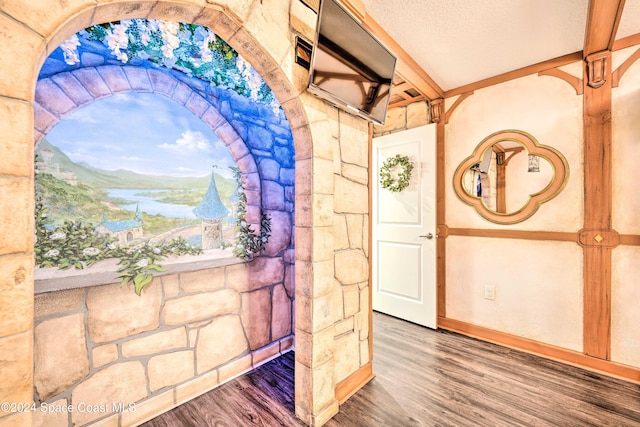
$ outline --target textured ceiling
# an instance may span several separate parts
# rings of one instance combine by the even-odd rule
[[[588,6],[588,0],[368,0],[362,0],[369,16],[379,24],[418,64],[445,91],[554,58],[583,50]],[[619,38],[640,32],[640,0],[627,0],[618,33]]]

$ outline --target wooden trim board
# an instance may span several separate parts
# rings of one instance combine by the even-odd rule
[[[457,320],[445,318],[438,318],[438,327],[447,330],[507,347],[515,349],[599,373],[640,384],[640,369],[618,363],[591,357],[585,354],[529,339],[494,330]]]
[[[375,377],[372,367],[372,363],[371,361],[361,367],[347,378],[336,385],[335,394],[339,404],[343,403]]]

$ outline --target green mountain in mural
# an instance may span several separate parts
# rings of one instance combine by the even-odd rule
[[[182,190],[202,190],[202,196],[206,192],[210,179],[210,175],[199,177],[181,177],[146,175],[121,169],[112,171],[95,168],[83,162],[75,163],[64,153],[44,138],[36,151],[44,161],[43,151],[48,150],[49,164],[58,165],[60,170],[71,172],[76,177],[78,181],[88,186],[103,189],[143,189]],[[216,174],[216,183],[221,197],[225,199],[232,194],[236,187],[236,180]]]

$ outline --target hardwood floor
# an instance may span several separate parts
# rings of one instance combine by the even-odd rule
[[[506,426],[640,426],[640,385],[610,378],[520,352],[445,331],[434,331],[381,314],[374,313],[374,371],[377,377],[341,406],[340,412],[325,425],[331,427],[489,426],[493,427]],[[293,353],[289,353],[248,374],[228,383],[146,423],[145,427],[211,426],[225,427],[254,426],[304,426],[293,414]]]

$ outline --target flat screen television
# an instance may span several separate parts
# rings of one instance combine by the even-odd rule
[[[334,0],[322,0],[319,9],[316,36],[312,53],[308,88],[311,93],[347,111],[379,124],[384,124],[390,96],[392,81],[395,69],[396,59],[377,39],[366,30],[345,10]]]

